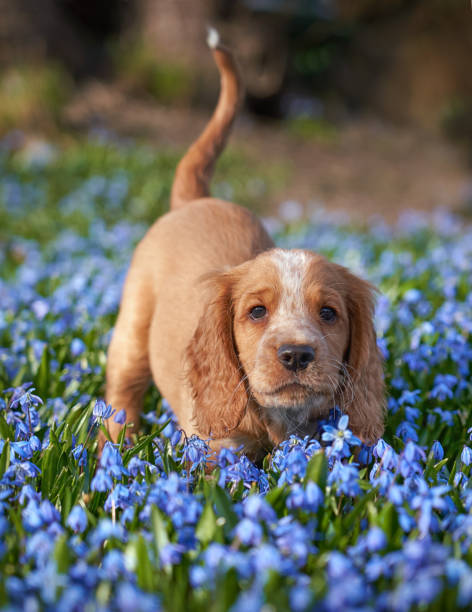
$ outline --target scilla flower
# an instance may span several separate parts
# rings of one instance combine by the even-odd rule
[[[349,419],[348,415],[344,414],[339,419],[337,427],[334,427],[330,425],[324,425],[324,431],[322,435],[322,440],[326,442],[331,442],[330,453],[339,454],[343,456],[348,456],[350,453],[350,446],[359,446],[361,442],[348,428]]]

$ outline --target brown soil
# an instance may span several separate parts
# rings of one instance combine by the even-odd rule
[[[260,123],[244,113],[236,124],[230,144],[270,164],[287,163],[291,169],[288,183],[282,190],[274,191],[267,205],[271,211],[285,199],[297,200],[307,208],[322,205],[327,209],[343,209],[363,218],[378,212],[393,221],[400,211],[407,209],[429,210],[439,206],[457,209],[463,207],[472,186],[472,172],[461,150],[437,136],[430,135],[412,128],[389,125],[369,118],[351,121],[340,127],[334,140],[330,142],[320,142],[293,135],[282,122]],[[185,148],[198,134],[208,119],[208,111],[161,107],[153,101],[139,100],[116,88],[96,82],[89,85],[80,92],[68,107],[65,118],[70,125],[81,129],[99,125],[114,130],[120,134],[148,140],[157,147]]]

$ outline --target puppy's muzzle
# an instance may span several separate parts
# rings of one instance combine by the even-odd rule
[[[307,345],[284,344],[280,346],[277,352],[279,362],[288,370],[294,372],[305,369],[315,358],[315,351],[311,346]]]

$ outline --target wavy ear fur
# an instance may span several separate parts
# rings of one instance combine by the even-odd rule
[[[194,411],[193,418],[201,435],[217,438],[227,437],[239,424],[243,417],[248,400],[248,396],[241,367],[237,355],[233,337],[233,313],[232,290],[234,279],[230,272],[217,275],[211,280],[215,288],[214,296],[205,308],[186,352],[189,380],[194,401]]]
[[[352,388],[348,381],[344,386],[342,396],[340,400],[341,408],[349,415],[350,429],[366,443],[375,443],[384,431],[385,395],[383,372],[383,360],[376,341],[376,335],[373,323],[374,311],[374,296],[375,288],[369,283],[353,275],[345,270],[347,285],[346,298],[349,318],[350,336],[348,348],[345,355],[346,368],[352,384]]]

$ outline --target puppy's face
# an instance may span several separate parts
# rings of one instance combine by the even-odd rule
[[[384,393],[382,361],[377,347],[373,321],[373,287],[344,268],[308,251],[274,249],[265,252],[235,268],[207,279],[212,286],[212,298],[206,307],[187,351],[188,375],[194,398],[194,418],[201,434],[225,438],[235,433],[252,401],[262,408],[262,417],[272,439],[277,440],[291,432],[304,435],[313,431],[311,422],[324,415],[336,404],[349,415],[351,430],[366,441],[375,442],[383,431]],[[274,422],[279,433],[272,433]]]
[[[259,256],[252,261],[233,289],[233,331],[238,356],[247,378],[250,393],[258,404],[272,411],[271,418],[284,420],[284,413],[298,411],[300,422],[326,413],[334,404],[336,395],[345,373],[344,361],[349,343],[349,324],[345,283],[338,266],[331,264],[323,258],[307,251],[275,249]]]

